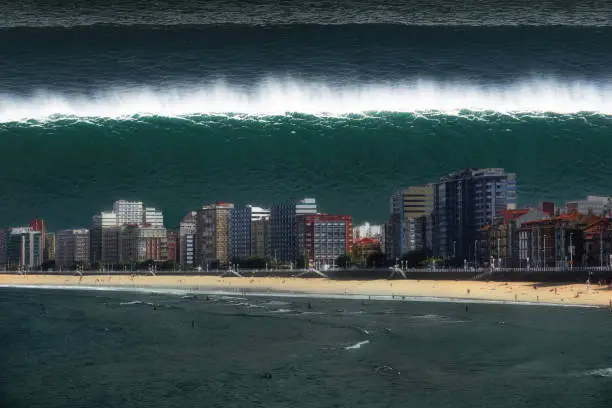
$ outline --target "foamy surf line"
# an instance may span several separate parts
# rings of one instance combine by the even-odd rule
[[[332,294],[297,292],[285,292],[272,289],[268,292],[251,292],[245,287],[238,290],[230,291],[208,287],[180,289],[157,287],[135,287],[101,286],[52,285],[0,285],[0,289],[4,288],[21,289],[81,290],[86,291],[99,291],[179,295],[198,294],[209,295],[234,296],[238,294],[242,296],[277,298],[300,298],[323,299],[369,300],[380,301],[451,303],[506,305],[539,306],[570,308],[602,308],[601,306],[577,304],[562,304],[547,302],[532,302],[510,301],[487,299],[474,299],[449,297],[419,296],[379,295],[351,294]]]
[[[526,113],[530,114],[547,113],[572,114],[587,112],[612,116],[612,83],[599,83],[541,78],[529,79],[506,85],[484,86],[467,82],[447,82],[416,79],[394,83],[343,85],[301,81],[290,78],[270,78],[246,88],[220,81],[200,84],[170,86],[166,89],[153,89],[145,87],[109,89],[88,94],[65,94],[40,90],[28,96],[0,93],[0,123],[34,120],[52,120],[59,117],[82,118],[128,118],[137,116],[186,117],[205,114],[242,114],[256,116],[271,116],[295,113],[329,116],[377,112],[420,113],[437,112],[443,114],[460,115],[464,112],[493,112],[511,114]]]

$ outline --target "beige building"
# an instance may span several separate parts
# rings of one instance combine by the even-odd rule
[[[45,247],[43,251],[43,257],[45,261],[55,260],[56,256],[56,236],[54,232],[45,233]]]
[[[251,256],[264,257],[269,255],[270,231],[270,222],[269,218],[263,218],[261,219],[252,221],[251,226],[252,230],[251,231]]]
[[[196,217],[196,258],[198,265],[203,266],[211,262],[217,261],[221,263],[226,263],[229,259],[230,254],[229,250],[230,236],[230,213],[234,206],[234,204],[218,202],[215,204],[207,205],[198,210]]]

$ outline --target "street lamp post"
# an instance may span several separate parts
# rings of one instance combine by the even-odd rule
[[[573,233],[570,233],[570,268],[573,269],[573,255],[574,251],[573,242]]]
[[[497,238],[497,256],[498,260],[497,265],[498,263],[498,268],[501,267],[501,260],[500,243],[500,238]]]
[[[602,238],[603,232],[600,228],[600,240],[599,244],[600,248],[600,268],[603,268],[603,251]]]

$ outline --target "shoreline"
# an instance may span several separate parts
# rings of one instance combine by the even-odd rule
[[[466,303],[482,302],[500,304],[521,304],[604,307],[609,308],[612,303],[612,287],[594,284],[507,282],[429,280],[422,281],[410,280],[381,280],[375,281],[311,279],[270,277],[252,278],[223,278],[214,276],[103,276],[10,275],[0,274],[0,287],[28,288],[141,291],[162,291],[166,293],[178,292],[185,295],[193,292],[206,293],[218,293],[225,292],[229,295],[309,297],[307,296],[364,299],[374,299],[416,301],[448,301]]]

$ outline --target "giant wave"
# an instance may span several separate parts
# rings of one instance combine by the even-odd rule
[[[612,84],[580,81],[565,81],[538,78],[501,86],[485,86],[463,82],[443,82],[422,79],[397,83],[368,84],[349,86],[336,86],[322,82],[308,82],[291,79],[270,78],[249,86],[234,85],[223,81],[196,85],[182,85],[165,89],[143,87],[133,88],[113,88],[85,95],[52,93],[41,90],[27,96],[0,94],[0,122],[15,122],[31,120],[45,120],[60,117],[95,118],[128,118],[137,115],[171,117],[185,117],[204,114],[239,114],[259,116],[285,115],[291,113],[334,116],[373,112],[424,113],[436,112],[447,115],[461,115],[467,112],[492,112],[506,114],[538,114],[549,113],[570,114],[585,112],[612,116]]]

